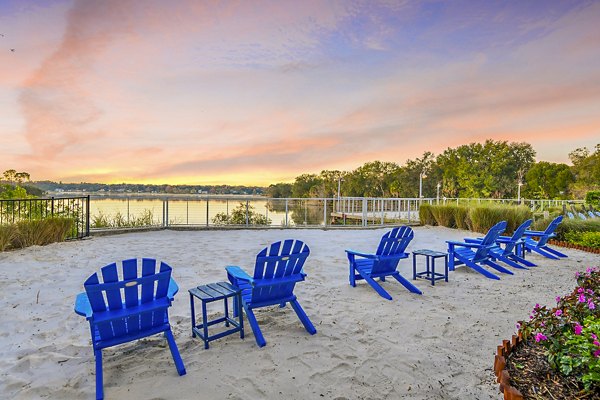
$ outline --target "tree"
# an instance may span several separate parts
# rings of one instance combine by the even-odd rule
[[[600,144],[596,144],[594,153],[592,153],[586,148],[579,148],[568,154],[573,166],[572,171],[575,176],[575,183],[571,185],[571,190],[576,198],[583,198],[586,192],[600,189]]]
[[[569,190],[569,185],[576,180],[569,166],[565,164],[559,164],[541,161],[532,166],[528,171],[525,177],[526,185],[524,189],[524,195],[529,198],[536,199],[556,199],[560,198],[564,199],[568,198]]]
[[[322,183],[320,178],[314,174],[302,174],[296,178],[294,183],[292,187],[292,197],[298,198],[302,198],[311,197],[312,193],[318,192],[318,186]]]
[[[293,185],[289,183],[279,183],[275,184],[271,184],[266,190],[266,196],[273,198],[287,198],[292,197],[292,191]]]

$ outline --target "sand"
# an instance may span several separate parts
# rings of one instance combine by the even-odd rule
[[[449,282],[439,282],[434,286],[423,280],[415,281],[424,295],[415,295],[393,280],[382,283],[394,300],[384,300],[362,280],[355,289],[349,286],[345,248],[372,252],[387,229],[361,230],[295,230],[159,231],[108,236],[0,253],[0,285],[2,317],[0,327],[0,397],[15,399],[95,399],[95,369],[87,321],[73,312],[74,296],[83,290],[82,283],[92,273],[110,262],[135,257],[155,257],[172,265],[174,277],[181,289],[170,312],[171,324],[188,374],[179,378],[164,339],[160,335],[104,350],[104,386],[106,399],[500,399],[491,369],[496,346],[515,333],[515,321],[527,318],[535,303],[554,305],[555,297],[571,291],[575,284],[574,273],[600,263],[598,255],[567,249],[568,259],[555,262],[536,255],[527,257],[540,267],[515,271],[515,276],[503,275],[501,281],[490,280],[462,266],[450,274]],[[312,248],[305,267],[308,279],[296,286],[297,297],[319,332],[313,337],[306,332],[291,307],[259,309],[256,314],[268,345],[258,348],[248,324],[244,341],[236,334],[212,342],[208,351],[200,340],[191,338],[188,288],[225,279],[224,265],[239,265],[251,273],[256,253],[271,242],[288,238],[302,239]],[[408,251],[423,248],[445,250],[445,240],[458,240],[473,233],[445,228],[418,227]],[[406,277],[412,277],[411,261],[403,259],[398,270]],[[217,316],[218,307],[209,310]]]

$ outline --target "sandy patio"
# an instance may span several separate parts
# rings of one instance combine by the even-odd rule
[[[104,351],[104,386],[106,399],[453,399],[500,399],[491,369],[496,346],[515,332],[515,321],[526,318],[535,303],[554,305],[555,297],[569,292],[575,284],[574,272],[600,263],[598,255],[567,249],[568,259],[554,262],[535,255],[527,256],[540,267],[516,271],[514,276],[503,275],[501,281],[490,280],[463,267],[450,274],[450,282],[438,282],[435,287],[422,280],[415,282],[424,295],[415,295],[393,280],[383,284],[394,300],[384,300],[362,280],[355,289],[348,285],[348,268],[345,247],[372,252],[387,229],[365,230],[254,230],[224,231],[160,231],[109,236],[0,253],[0,279],[2,319],[0,330],[0,397],[19,399],[92,399],[95,395],[94,362],[87,321],[73,312],[73,301],[88,276],[110,262],[135,257],[154,257],[173,266],[173,276],[181,289],[170,312],[174,333],[188,373],[179,378],[165,342],[160,335]],[[297,297],[319,332],[309,336],[290,307],[261,309],[256,312],[268,345],[258,349],[248,324],[244,341],[237,334],[212,342],[210,350],[205,350],[201,341],[191,337],[188,289],[199,284],[225,280],[224,265],[239,265],[251,273],[256,253],[271,242],[288,238],[302,239],[312,248],[306,265],[307,281],[296,285]],[[460,240],[471,232],[435,227],[417,227],[409,251],[421,248],[445,250],[445,240]],[[412,277],[411,261],[402,260],[399,268],[404,277]]]

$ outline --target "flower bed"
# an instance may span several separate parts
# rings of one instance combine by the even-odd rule
[[[589,267],[585,273],[577,273],[577,286],[573,292],[565,296],[556,298],[557,305],[551,308],[536,304],[528,321],[517,324],[519,336],[513,337],[512,343],[506,341],[498,352],[495,363],[495,370],[506,398],[515,398],[536,399],[541,398],[600,399],[600,269]]]

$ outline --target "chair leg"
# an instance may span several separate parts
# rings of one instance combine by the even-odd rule
[[[355,270],[352,262],[350,262],[349,269],[349,280],[350,284],[352,287],[356,287],[355,274]]]
[[[392,275],[399,283],[400,283],[405,287],[411,292],[418,294],[422,294],[422,291],[405,278],[398,272],[397,272]]]
[[[524,265],[528,267],[536,267],[537,265],[519,256],[512,254],[509,257],[513,260]]]
[[[510,270],[507,269],[496,263],[489,260],[485,260],[484,263],[489,266],[500,272],[507,274],[514,275],[514,273]]]
[[[179,375],[181,376],[186,374],[185,368],[177,346],[175,341],[171,329],[165,331],[165,336],[168,342],[171,353]]]
[[[386,291],[373,279],[369,276],[365,275],[363,277],[376,292],[385,299],[392,300],[392,296]]]
[[[101,400],[104,398],[103,393],[103,381],[102,358],[102,350],[94,350],[95,357],[96,371],[96,399]]]
[[[313,335],[317,332],[314,326],[296,299],[289,302],[292,306],[292,307],[298,316],[300,320],[303,324],[306,330],[312,335]]]
[[[505,263],[514,268],[523,269],[528,269],[528,268],[524,266],[519,264],[515,261],[511,260],[510,258],[506,256],[502,256],[499,260]]]
[[[471,268],[480,273],[488,278],[498,280],[500,280],[500,277],[488,271],[482,267],[473,262],[466,260],[464,262],[466,266],[470,267]]]
[[[559,257],[567,258],[568,256],[565,254],[558,251],[547,246],[544,246],[541,248],[548,252]]]
[[[259,347],[262,347],[266,345],[266,341],[263,336],[253,311],[244,305],[244,309],[246,313],[247,318],[250,325],[254,334],[256,342]]]
[[[532,246],[527,246],[527,249],[530,251],[534,251],[543,256],[554,260],[559,260],[559,257],[556,256],[539,248]]]

